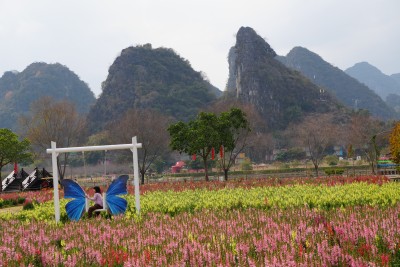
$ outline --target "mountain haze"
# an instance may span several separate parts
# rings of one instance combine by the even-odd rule
[[[400,87],[400,73],[395,73],[397,74],[393,74],[389,76],[394,80],[395,80],[399,87]]]
[[[165,48],[159,48],[153,49],[150,43],[142,46],[130,47],[122,50],[121,54],[116,59],[109,69],[109,73],[107,78],[102,87],[102,92],[96,103],[90,111],[88,118],[89,128],[92,133],[100,130],[108,123],[118,118],[129,109],[134,108],[152,108],[179,120],[187,120],[196,116],[198,111],[205,107],[219,96],[222,93],[202,77],[201,73],[193,70],[189,62],[178,55],[171,49]]]
[[[389,94],[395,94],[400,95],[400,86],[397,81],[395,74],[394,78],[383,73],[377,68],[373,66],[366,62],[360,62],[349,68],[345,70],[345,72],[359,81],[363,83],[376,92],[380,96],[385,100]]]
[[[335,110],[340,106],[336,100],[327,92],[323,90],[296,71],[290,69],[275,59],[276,53],[263,38],[258,35],[252,28],[246,27],[241,27],[236,36],[236,45],[230,49],[228,58],[229,64],[229,77],[227,85],[227,92],[244,102],[253,104],[266,121],[269,127],[273,129],[281,129],[287,126],[291,122],[296,122],[305,115],[317,112],[327,112]]]
[[[318,55],[302,47],[295,47],[284,57],[277,57],[277,59],[289,67],[300,72],[314,83],[330,92],[333,95],[342,103],[346,106],[352,109],[366,109],[374,116],[384,119],[389,119],[394,118],[397,116],[394,110],[387,105],[376,93],[365,85],[361,83],[338,68],[325,61]]]
[[[14,130],[17,128],[18,117],[23,114],[29,112],[31,103],[45,96],[49,96],[58,101],[62,100],[66,100],[75,104],[78,112],[83,114],[88,112],[91,105],[96,101],[93,93],[89,88],[86,83],[79,79],[79,77],[65,66],[58,63],[54,64],[40,63],[33,63],[21,72],[9,71],[4,73],[0,80],[0,128],[8,128]]]

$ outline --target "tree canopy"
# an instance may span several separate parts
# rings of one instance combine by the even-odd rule
[[[245,132],[240,131],[244,129],[247,133],[249,129],[245,114],[241,109],[233,108],[228,112],[222,112],[219,117],[215,113],[209,112],[201,112],[194,121],[192,120],[187,123],[181,122],[171,125],[168,129],[171,136],[171,141],[170,145],[172,149],[176,150],[181,153],[186,153],[190,155],[199,155],[203,160],[205,172],[205,178],[208,182],[208,169],[207,161],[213,149],[223,148],[225,152],[229,151],[232,152],[236,148],[240,136]],[[235,158],[231,156],[227,159],[224,157],[221,158],[221,166],[224,170],[225,174],[225,179],[227,179],[227,173]]]
[[[10,130],[4,128],[0,130],[0,182],[1,180],[1,170],[5,165],[16,162],[26,161],[32,159],[32,155],[29,151],[30,147],[30,143],[28,139],[24,139],[20,141],[17,135]]]

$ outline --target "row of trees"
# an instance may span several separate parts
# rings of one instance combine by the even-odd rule
[[[202,112],[194,119],[188,122],[178,122],[153,110],[142,110],[132,109],[105,127],[103,131],[87,137],[85,119],[75,111],[74,105],[66,101],[56,102],[49,98],[44,98],[32,104],[30,116],[20,118],[21,136],[26,137],[24,145],[30,140],[34,158],[48,157],[44,152],[49,146],[51,141],[56,141],[58,147],[65,147],[83,145],[100,145],[130,142],[132,136],[137,136],[143,147],[139,151],[139,165],[142,184],[145,180],[145,175],[154,164],[166,159],[172,155],[170,148],[179,152],[197,156],[202,159],[204,167],[206,180],[208,180],[208,161],[213,150],[218,154],[222,147],[222,156],[218,162],[220,169],[223,170],[225,179],[228,179],[228,173],[239,152],[244,152],[257,162],[264,162],[266,154],[272,154],[273,148],[297,148],[306,151],[307,155],[311,160],[318,176],[319,165],[329,149],[334,145],[346,147],[349,156],[361,154],[370,161],[372,169],[374,172],[376,160],[380,152],[378,148],[385,146],[385,136],[377,133],[388,132],[393,125],[372,119],[368,114],[361,112],[346,115],[330,114],[320,114],[307,117],[299,123],[291,125],[284,131],[273,133],[269,132],[268,128],[252,108],[238,103],[228,104],[221,102],[209,108],[208,112]],[[58,169],[61,177],[64,177],[70,154],[66,153],[59,156]],[[130,162],[131,158],[129,151],[118,153],[118,160]],[[9,163],[23,160],[12,158],[2,159],[0,153],[0,168]],[[91,152],[87,157],[95,162],[100,158],[98,152]],[[15,146],[10,143],[4,146]]]

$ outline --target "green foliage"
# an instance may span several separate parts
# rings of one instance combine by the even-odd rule
[[[244,171],[248,171],[254,169],[252,168],[252,164],[250,160],[251,159],[246,158],[240,165],[241,166],[241,170]]]
[[[19,116],[27,114],[30,110],[30,104],[46,96],[53,98],[57,101],[66,100],[76,105],[76,108],[79,113],[87,113],[94,102],[95,98],[93,93],[85,82],[81,81],[79,77],[65,66],[59,64],[33,63],[23,71],[19,73],[8,72],[0,78],[0,128],[8,128],[13,130],[17,129]]]
[[[324,161],[330,166],[336,166],[338,164],[339,160],[337,156],[333,155],[329,155],[324,157]]]
[[[190,169],[197,170],[204,168],[204,167],[203,163],[199,157],[196,157],[196,160],[190,160],[186,162],[186,166]]]
[[[206,180],[208,180],[207,165],[208,157],[213,147],[218,147],[219,142],[218,123],[218,117],[213,113],[209,113],[201,112],[198,116],[196,120],[189,121],[188,123],[180,122],[169,126],[168,131],[171,137],[170,145],[173,150],[191,155],[195,154],[200,156],[203,160]]]
[[[102,131],[102,132],[89,136],[88,140],[86,144],[88,146],[109,145],[110,143],[110,135],[108,131]],[[82,160],[83,162],[83,157],[86,164],[94,164],[94,165],[104,161],[104,151],[91,151],[84,153],[82,156]]]
[[[233,151],[236,145],[236,142],[243,129],[246,135],[250,130],[249,124],[246,118],[246,114],[242,110],[238,108],[232,108],[227,112],[222,112],[219,117],[218,127],[219,135],[219,143],[217,147],[223,146],[226,151]]]
[[[342,168],[328,168],[330,169],[326,169],[324,170],[327,175],[342,175],[344,173],[344,169]]]
[[[310,208],[325,209],[325,210],[355,206],[371,206],[386,207],[395,205],[400,202],[400,183],[385,183],[381,185],[368,183],[352,183],[348,184],[331,186],[321,185],[299,185],[277,186],[242,188],[226,188],[219,190],[198,189],[194,190],[186,190],[178,192],[172,191],[159,191],[149,192],[141,196],[141,214],[144,215],[150,212],[158,212],[173,215],[184,212],[190,212],[208,209],[217,210],[231,210],[240,208],[277,209],[286,209],[306,206]],[[35,204],[33,210],[24,210],[18,213],[13,214],[7,213],[0,213],[0,219],[17,219],[23,221],[37,220],[50,222],[54,222],[54,204],[52,200],[47,202]],[[128,207],[126,214],[126,218],[134,218],[136,215],[134,195],[127,195]],[[65,210],[65,206],[69,200],[65,199],[60,199],[60,216],[63,222],[68,221]]]
[[[192,120],[187,123],[181,122],[176,123],[169,126],[168,131],[171,137],[170,147],[174,150],[191,155],[195,154],[201,157],[204,165],[206,180],[208,179],[207,172],[208,167],[207,163],[211,150],[223,146],[225,151],[233,151],[236,146],[236,143],[241,130],[250,131],[244,112],[241,109],[233,108],[228,112],[223,112],[218,116],[213,113],[202,112],[198,115],[196,120]],[[229,170],[230,165],[224,164],[222,166],[225,170]]]
[[[194,118],[201,108],[203,108],[216,99],[215,94],[210,83],[203,78],[200,72],[194,71],[187,60],[183,59],[171,49],[163,48],[152,49],[151,44],[144,46],[129,47],[123,50],[120,55],[114,62],[110,68],[108,78],[103,84],[103,90],[101,95],[96,103],[91,110],[88,118],[89,128],[91,132],[95,132],[104,128],[106,124],[122,116],[128,109],[137,108],[142,109],[151,108],[182,121],[187,121]]]
[[[32,161],[32,155],[29,151],[30,147],[30,143],[28,139],[19,140],[17,135],[8,129],[0,129],[0,181],[1,179],[1,171],[2,167],[8,164],[16,162],[28,161]]]
[[[296,207],[302,207],[306,206],[326,210],[337,208],[361,205],[379,206],[384,207],[394,205],[400,201],[400,185],[397,183],[386,183],[382,185],[362,183],[353,183],[342,185],[332,186],[318,185],[297,185],[273,187],[257,187],[248,189],[242,188],[215,190],[198,189],[179,192],[168,191],[164,192],[157,191],[146,194],[141,200],[141,212],[145,213],[150,212],[160,212],[173,215],[183,212],[199,211],[205,209],[222,210],[226,209],[251,208],[269,209],[271,208],[286,209]],[[126,216],[130,217],[135,214],[134,201],[134,196],[129,195],[128,200],[129,206]]]
[[[158,157],[153,161],[150,168],[153,172],[154,171],[158,173],[162,173],[169,165],[166,162],[162,160]]]
[[[16,198],[0,199],[0,208],[9,207],[11,207],[19,205],[23,203],[24,203],[25,199],[24,197],[18,197]]]
[[[187,123],[181,121],[175,124],[170,125],[168,129],[169,133],[171,137],[171,141],[170,145],[172,149],[176,150],[181,153],[183,152],[189,154],[189,155],[196,154],[207,157],[211,151],[211,147],[218,147],[218,134],[217,130],[218,126],[218,117],[213,113],[201,112],[198,116],[196,120],[192,120]]]
[[[33,210],[34,209],[34,205],[33,202],[27,202],[27,203],[23,205],[23,210]]]

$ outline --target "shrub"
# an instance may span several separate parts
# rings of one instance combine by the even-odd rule
[[[23,206],[23,210],[33,210],[34,208],[34,204],[30,201],[26,201]]]
[[[244,162],[241,163],[241,169],[244,171],[252,170],[252,164],[251,162],[247,157]]]
[[[330,166],[336,166],[338,164],[339,160],[337,156],[333,155],[328,155],[330,156],[326,156],[324,159],[326,163]]]
[[[326,175],[330,176],[328,175],[342,175],[344,173],[344,169],[342,168],[328,168],[330,169],[326,169],[324,170],[326,174]]]
[[[19,204],[23,204],[25,202],[25,198],[23,197],[18,197],[17,200],[18,205]]]

